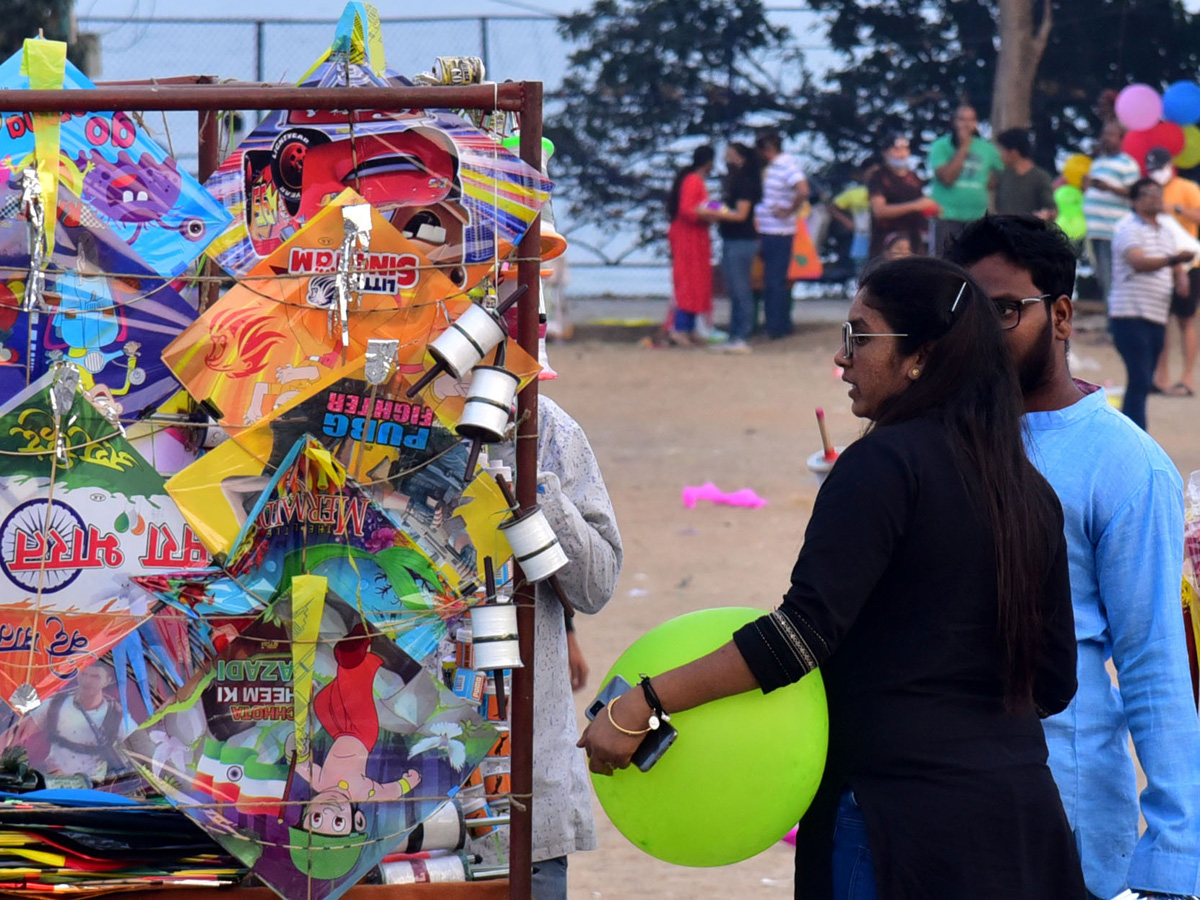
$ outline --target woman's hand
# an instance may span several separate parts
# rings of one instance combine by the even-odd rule
[[[577,743],[578,747],[584,748],[589,758],[589,768],[593,773],[609,776],[617,769],[627,768],[633,754],[641,744],[646,734],[629,735],[614,726],[613,721],[628,731],[640,731],[646,728],[651,711],[637,688],[619,696],[606,710],[600,711],[584,731]]]

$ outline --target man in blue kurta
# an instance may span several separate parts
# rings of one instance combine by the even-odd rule
[[[1045,721],[1049,761],[1076,837],[1087,887],[1094,897],[1107,900],[1127,889],[1142,897],[1192,896],[1200,892],[1200,725],[1191,690],[1180,600],[1183,552],[1182,480],[1172,461],[1155,441],[1109,404],[1103,390],[1070,377],[1066,345],[1071,335],[1075,258],[1067,239],[1055,225],[1027,217],[991,216],[970,225],[945,255],[968,268],[996,303],[1017,368],[1026,411],[1028,456],[1055,489],[1063,506],[1078,646],[1078,693],[1066,711]],[[1134,765],[1128,749],[1130,735],[1148,783],[1139,800]],[[1119,684],[1114,687],[1106,665],[1112,659]],[[1146,819],[1146,832],[1139,837],[1139,811]]]

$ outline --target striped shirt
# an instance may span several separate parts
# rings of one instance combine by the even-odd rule
[[[1168,257],[1178,252],[1173,230],[1163,221],[1164,213],[1155,224],[1149,224],[1136,214],[1129,214],[1117,224],[1113,239],[1113,280],[1108,302],[1110,318],[1143,318],[1159,324],[1167,324],[1173,289],[1173,269],[1169,266],[1147,272],[1137,272],[1126,258],[1126,253],[1138,247],[1146,257]]]
[[[1112,240],[1116,225],[1130,210],[1128,199],[1096,187],[1088,187],[1084,193],[1083,211],[1085,216],[1088,238]],[[1127,189],[1142,176],[1136,161],[1126,153],[1121,152],[1108,156],[1097,156],[1092,163],[1088,176]]]
[[[793,156],[781,153],[771,161],[764,172],[762,200],[754,208],[755,224],[759,234],[790,235],[796,232],[796,212],[789,212],[795,202],[795,186],[807,180],[799,163]]]

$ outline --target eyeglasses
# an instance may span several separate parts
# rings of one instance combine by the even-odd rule
[[[854,332],[852,324],[845,321],[842,325],[843,355],[848,360],[853,359],[855,347],[864,345],[867,339],[875,337],[908,337],[908,334],[890,333],[858,333]]]
[[[1044,294],[1040,296],[1020,299],[997,299],[994,303],[1000,318],[1000,322],[1002,330],[1012,330],[1019,325],[1023,309],[1027,305],[1042,302],[1057,296],[1053,294]]]

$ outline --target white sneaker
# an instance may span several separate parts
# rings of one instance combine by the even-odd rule
[[[752,352],[750,347],[746,341],[742,340],[731,340],[720,344],[714,345],[713,349],[719,352],[730,354],[745,355]]]

